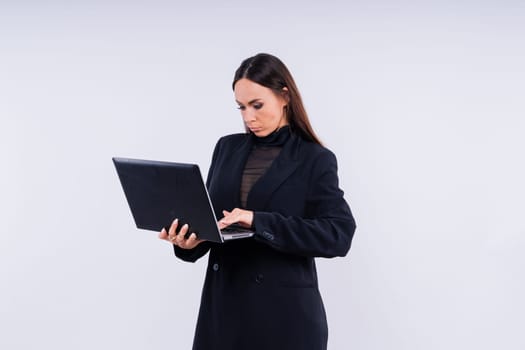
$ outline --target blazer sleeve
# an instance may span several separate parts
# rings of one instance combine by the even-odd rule
[[[206,241],[201,243],[196,247],[192,249],[184,249],[174,245],[174,251],[176,256],[182,260],[188,262],[194,262],[196,261],[207,253],[211,246],[211,242]]]
[[[255,239],[283,252],[312,257],[326,257],[345,256],[349,251],[356,225],[350,209],[343,196],[343,192],[339,187],[337,172],[337,160],[332,152],[328,151],[321,153],[314,162],[312,169],[312,175],[309,180],[309,192],[306,198],[305,209],[305,215],[301,217],[295,216],[287,216],[274,212],[255,212],[253,224],[255,231]]]
[[[174,245],[174,252],[177,257],[184,261],[190,262],[194,262],[206,254],[214,243],[212,242],[206,241],[201,243],[196,247],[192,249],[184,249]],[[207,177],[206,186],[209,187],[209,183],[214,171],[216,163],[217,158],[220,151],[220,145],[222,138],[217,143],[214,150],[210,167]]]

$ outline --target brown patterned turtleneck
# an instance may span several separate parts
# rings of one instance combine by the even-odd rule
[[[242,177],[240,192],[242,208],[246,208],[248,195],[252,187],[257,181],[270,167],[279,154],[284,144],[290,137],[290,126],[284,126],[265,137],[257,137],[253,135],[254,139],[254,145],[247,159]]]

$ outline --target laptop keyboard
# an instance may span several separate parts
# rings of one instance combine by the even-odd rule
[[[231,225],[227,227],[222,229],[221,232],[224,234],[244,233],[249,233],[253,232],[253,230],[236,225]]]

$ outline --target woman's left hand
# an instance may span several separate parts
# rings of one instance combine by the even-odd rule
[[[239,225],[243,227],[250,228],[253,222],[253,211],[251,211],[235,208],[230,212],[223,209],[223,213],[224,217],[218,222],[220,230],[230,225],[235,224]]]

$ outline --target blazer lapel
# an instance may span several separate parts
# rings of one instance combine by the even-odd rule
[[[298,154],[300,143],[300,138],[292,134],[287,142],[286,142],[278,156],[273,162],[269,169],[259,179],[253,186],[248,196],[247,203],[248,210],[264,210],[273,193],[296,169],[299,164]],[[241,177],[243,169],[241,167]]]
[[[252,137],[246,137],[245,141],[242,142],[239,146],[231,155],[230,159],[223,165],[224,169],[228,169],[227,173],[231,175],[226,179],[222,179],[226,182],[230,184],[224,187],[233,189],[232,194],[231,201],[232,201],[231,205],[224,207],[231,207],[231,209],[237,207],[241,208],[240,197],[240,187],[243,173],[246,161],[251,151],[253,144]]]

